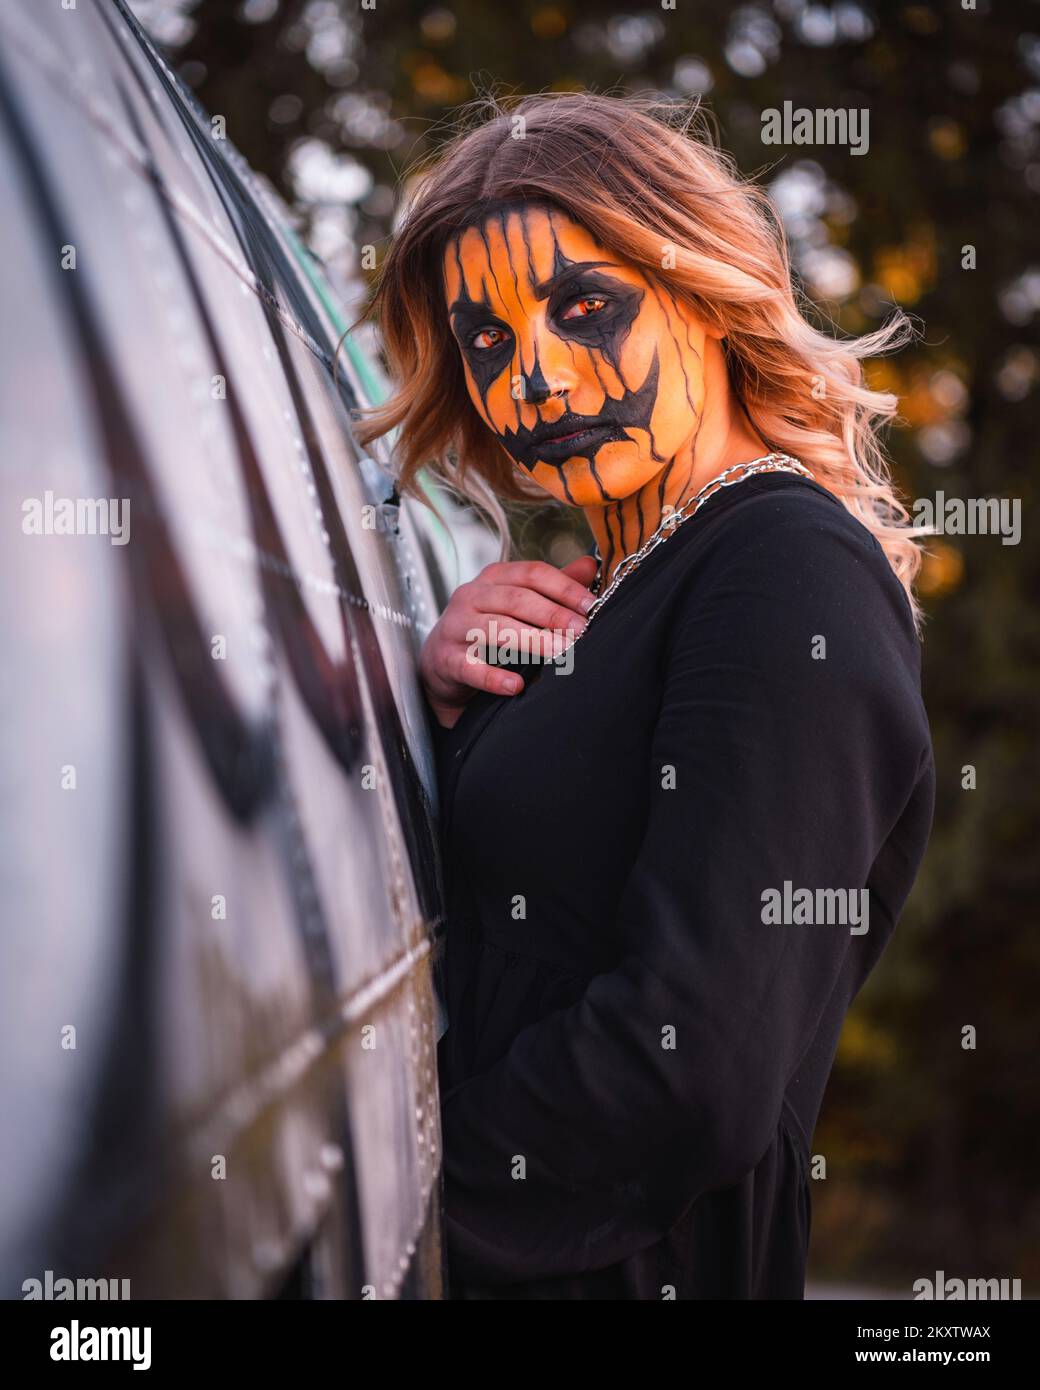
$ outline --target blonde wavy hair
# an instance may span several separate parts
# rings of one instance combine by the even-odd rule
[[[915,527],[894,488],[876,430],[897,413],[898,397],[867,386],[860,361],[903,345],[915,335],[910,320],[900,310],[879,330],[842,341],[812,326],[799,307],[783,225],[766,191],[739,174],[734,161],[712,142],[699,107],[665,102],[657,96],[571,92],[525,96],[507,109],[489,94],[459,109],[454,136],[411,176],[415,189],[380,269],[369,304],[355,324],[372,319],[379,330],[395,390],[383,404],[361,411],[355,433],[363,447],[394,428],[398,491],[431,505],[416,476],[424,468],[483,513],[500,540],[502,560],[513,552],[502,500],[546,504],[546,491],[524,476],[472,406],[443,300],[441,257],[448,239],[487,199],[537,197],[554,203],[610,250],[639,268],[648,279],[686,298],[704,323],[721,328],[731,386],[755,429],[770,448],[797,456],[876,538],[907,594],[918,632],[923,618],[912,587],[922,561]]]

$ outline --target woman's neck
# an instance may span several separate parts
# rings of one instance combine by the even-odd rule
[[[658,529],[665,517],[679,508],[711,479],[728,467],[764,456],[769,450],[747,421],[724,378],[721,390],[707,390],[705,411],[698,428],[686,445],[637,491],[608,505],[582,508],[603,561],[600,592],[608,585],[621,561],[638,550]]]

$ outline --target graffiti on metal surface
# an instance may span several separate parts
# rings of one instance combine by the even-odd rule
[[[74,14],[16,5],[0,20],[0,177],[10,249],[3,268],[5,301],[17,327],[3,347],[4,652],[18,653],[4,676],[0,767],[17,800],[4,802],[2,977],[5,1009],[0,1273],[6,1297],[44,1273],[129,1279],[133,1296],[437,1296],[440,1290],[435,980],[440,898],[433,826],[437,800],[415,669],[416,648],[444,586],[379,460],[358,458],[348,421],[365,396],[348,356],[333,370],[337,334],[276,206],[231,148],[216,148],[204,118],[121,4],[84,3]],[[120,500],[129,521],[125,546],[94,535],[35,534],[21,524],[28,503],[45,494]]]

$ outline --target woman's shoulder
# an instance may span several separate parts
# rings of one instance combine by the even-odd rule
[[[808,480],[772,481],[772,475],[718,512],[716,522],[690,550],[700,556],[679,579],[679,593],[667,627],[665,671],[683,708],[714,684],[719,702],[732,702],[734,689],[743,691],[742,699],[766,698],[775,718],[807,738],[807,727],[839,717],[854,740],[878,729],[909,767],[917,767],[928,753],[930,736],[921,693],[921,648],[906,592],[873,534],[834,496]]]
[[[803,536],[816,532],[843,535],[866,551],[884,558],[884,553],[875,536],[849,510],[837,496],[815,480],[795,474],[778,472],[755,475],[735,486],[725,499],[729,505],[718,506],[714,518],[718,530],[737,535],[745,541],[760,537],[764,539],[789,531]],[[712,517],[712,499],[701,513],[706,519]]]
[[[687,538],[690,572],[683,586],[683,606],[731,601],[735,609],[753,607],[761,618],[769,614],[783,626],[787,614],[815,616],[822,622],[857,625],[860,629],[895,628],[916,647],[917,639],[908,597],[877,538],[835,495],[815,481],[794,474],[776,473],[747,478],[713,513],[710,501],[691,527]],[[694,532],[702,518],[705,523],[698,536]]]

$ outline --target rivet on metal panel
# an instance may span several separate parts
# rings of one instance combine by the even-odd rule
[[[315,1169],[306,1173],[303,1180],[303,1187],[305,1194],[315,1202],[323,1202],[327,1200],[331,1191],[331,1185],[326,1174]]]
[[[344,1163],[344,1154],[340,1146],[334,1143],[326,1143],[321,1148],[319,1157],[321,1162],[326,1169],[333,1172],[341,1170]]]

